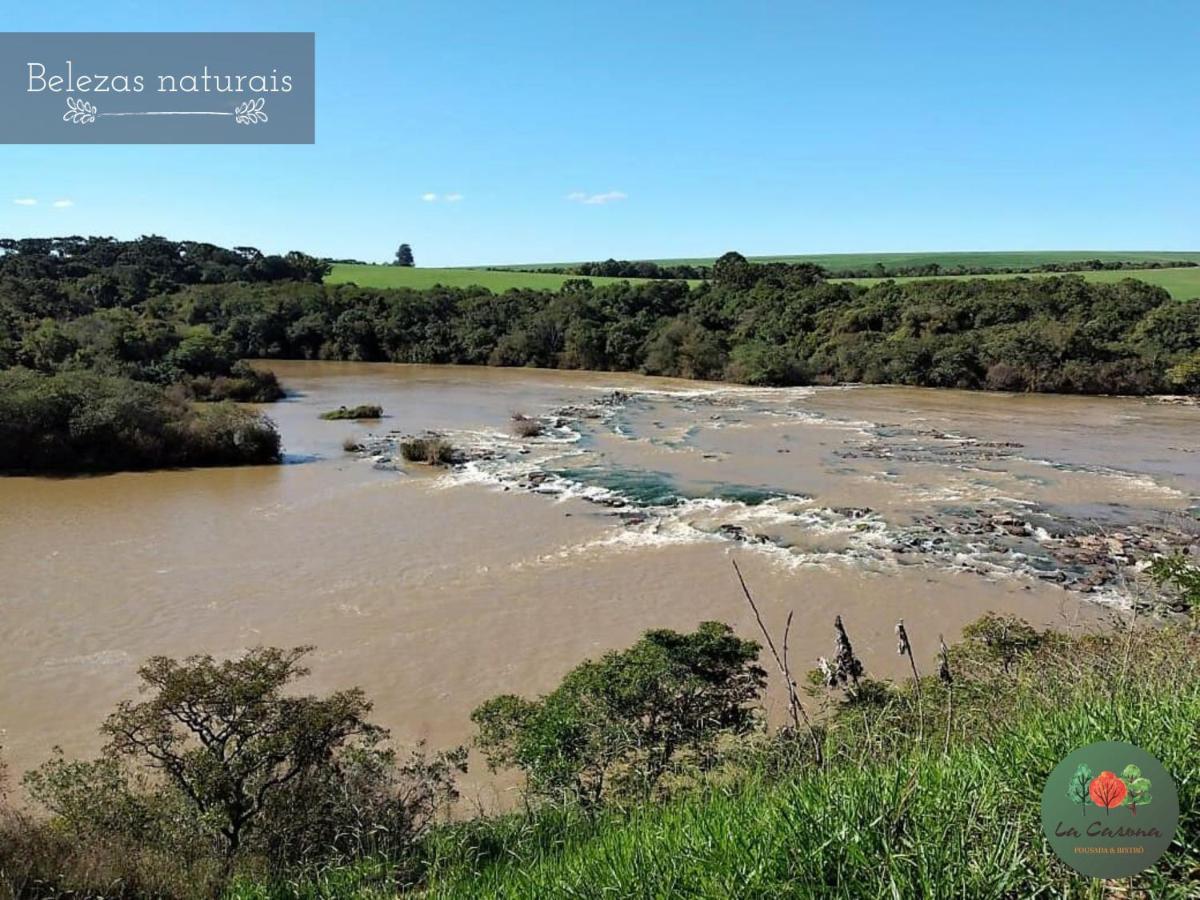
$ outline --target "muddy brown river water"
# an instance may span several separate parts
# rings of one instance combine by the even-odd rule
[[[920,662],[932,667],[937,641],[988,610],[1013,612],[1039,625],[1083,628],[1128,605],[1140,588],[1136,562],[1150,552],[1194,540],[1200,479],[1200,409],[1137,399],[1024,396],[870,387],[765,390],[607,374],[363,364],[272,362],[292,396],[266,409],[280,425],[289,464],[277,467],[140,473],[66,479],[0,478],[0,745],[14,770],[33,766],[59,744],[70,754],[93,753],[101,742],[96,728],[116,702],[136,692],[135,667],[150,654],[234,654],[255,644],[316,644],[309,687],[316,690],[360,684],[375,701],[375,717],[401,744],[423,739],[439,747],[470,738],[469,710],[497,692],[544,692],[581,659],[628,644],[649,627],[689,628],[715,617],[757,638],[729,562],[737,558],[773,627],[795,609],[794,661],[806,669],[831,648],[833,615],[840,613],[870,673],[902,676],[892,626],[903,616]],[[442,431],[472,458],[449,472],[396,462],[389,432]],[[320,411],[365,402],[382,403],[387,417],[375,423],[323,422]],[[504,801],[505,785],[476,766],[466,793],[486,805]],[[521,442],[506,433],[514,411],[543,419],[545,435]],[[347,436],[371,437],[369,455],[343,452]],[[767,697],[770,715],[782,713],[781,697]]]

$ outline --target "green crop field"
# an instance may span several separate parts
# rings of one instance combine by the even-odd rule
[[[878,263],[890,268],[928,265],[1005,268],[1024,268],[1053,263],[1066,263],[1098,259],[1105,262],[1176,261],[1200,261],[1200,251],[1105,251],[1077,250],[1073,251],[1012,251],[865,253],[755,256],[747,257],[753,262],[808,262],[820,265],[832,271],[868,268]],[[657,258],[650,260],[661,265],[709,265],[715,260],[712,256],[691,258]],[[531,269],[568,266],[580,264],[559,262],[499,267],[502,268]]]
[[[574,276],[525,271],[472,268],[416,268],[379,265],[335,264],[325,282],[333,284],[354,283],[364,287],[425,289],[437,285],[460,287],[479,285],[496,292],[517,288],[557,290]],[[887,265],[916,265],[936,261],[943,265],[1006,266],[1034,265],[1085,258],[1133,260],[1153,259],[1200,260],[1200,253],[1186,252],[1166,253],[1073,253],[1056,251],[1044,253],[878,254],[779,257],[774,259],[816,262],[831,269],[867,267],[877,261]],[[1112,282],[1133,278],[1164,287],[1177,299],[1200,297],[1200,267],[1181,268],[1108,270],[1075,273],[1091,281]],[[594,284],[608,284],[631,279],[589,277]],[[1006,278],[1014,275],[937,276],[944,278]],[[876,278],[849,279],[860,284],[871,285],[883,280]],[[1052,273],[1030,273],[1027,277],[1050,277]],[[924,280],[919,277],[898,277],[897,281]],[[712,262],[704,259],[686,261],[694,264]],[[680,260],[658,262],[685,262]]]
[[[557,291],[566,281],[579,277],[555,274],[463,268],[421,268],[378,265],[335,264],[325,282],[333,284],[353,282],[362,287],[423,289],[439,285],[454,287],[482,286],[499,293],[515,287]],[[591,281],[597,284],[609,284],[631,279],[592,277]]]

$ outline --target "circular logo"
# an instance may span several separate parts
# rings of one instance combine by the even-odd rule
[[[1099,742],[1071,752],[1051,773],[1042,795],[1042,821],[1044,833],[1056,854],[1068,865],[1084,875],[1106,878],[1130,876],[1151,866],[1162,856],[1174,836],[1178,818],[1178,798],[1174,783],[1158,760],[1137,746],[1122,742]]]

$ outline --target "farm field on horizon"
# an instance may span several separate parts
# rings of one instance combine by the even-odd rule
[[[1103,262],[1125,261],[1130,262],[1192,261],[1200,263],[1200,251],[1145,250],[1016,250],[1012,251],[938,251],[752,255],[746,257],[752,262],[814,263],[832,270],[866,268],[879,264],[889,267],[929,265],[1011,268],[1024,268],[1053,263],[1077,262],[1097,259]],[[582,261],[490,265],[462,267],[517,270],[531,270],[579,265]],[[716,256],[679,258],[637,258],[662,265],[712,265]]]
[[[567,281],[582,276],[479,267],[422,268],[338,263],[334,265],[325,282],[333,284],[354,282],[363,287],[424,289],[439,284],[455,287],[482,286],[497,292],[518,288],[557,290]],[[879,254],[857,254],[799,257],[751,257],[751,261],[811,261],[831,268],[869,266],[877,262],[887,265],[920,265],[935,261],[943,265],[961,265],[1028,266],[1081,259],[1122,260],[1200,260],[1200,252],[1076,253],[1054,251],[1045,253]],[[1177,300],[1200,296],[1200,267],[1102,270],[1075,273],[1090,281],[1113,283],[1129,277],[1166,288]],[[937,278],[999,278],[1022,277],[1013,272],[996,274],[933,276]],[[590,276],[589,280],[599,284],[609,284],[625,280],[635,282],[643,280]],[[707,264],[711,259],[653,261],[661,263]],[[847,280],[866,285],[876,284],[886,278],[857,278]],[[898,282],[928,280],[930,276],[902,276],[892,279]],[[1023,277],[1049,277],[1056,273],[1033,272]],[[702,282],[690,281],[694,287]]]

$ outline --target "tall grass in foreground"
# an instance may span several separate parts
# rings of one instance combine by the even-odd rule
[[[824,719],[821,735],[826,763],[817,768],[807,737],[762,737],[753,745],[734,748],[725,767],[663,801],[606,807],[590,816],[576,807],[545,806],[526,812],[459,823],[438,830],[426,844],[422,897],[630,897],[881,897],[1198,897],[1200,892],[1200,640],[1191,626],[1072,639],[1044,636],[1014,659],[984,640],[956,645],[949,655],[956,674],[951,686],[924,678],[919,720],[914,687],[865,682],[856,698],[840,699]],[[1040,798],[1049,771],[1073,749],[1100,740],[1129,740],[1159,757],[1176,781],[1182,815],[1174,844],[1152,872],[1107,883],[1078,876],[1057,860],[1041,835]],[[238,885],[231,895],[242,898],[390,896],[398,889],[385,862],[331,870],[304,883]]]

